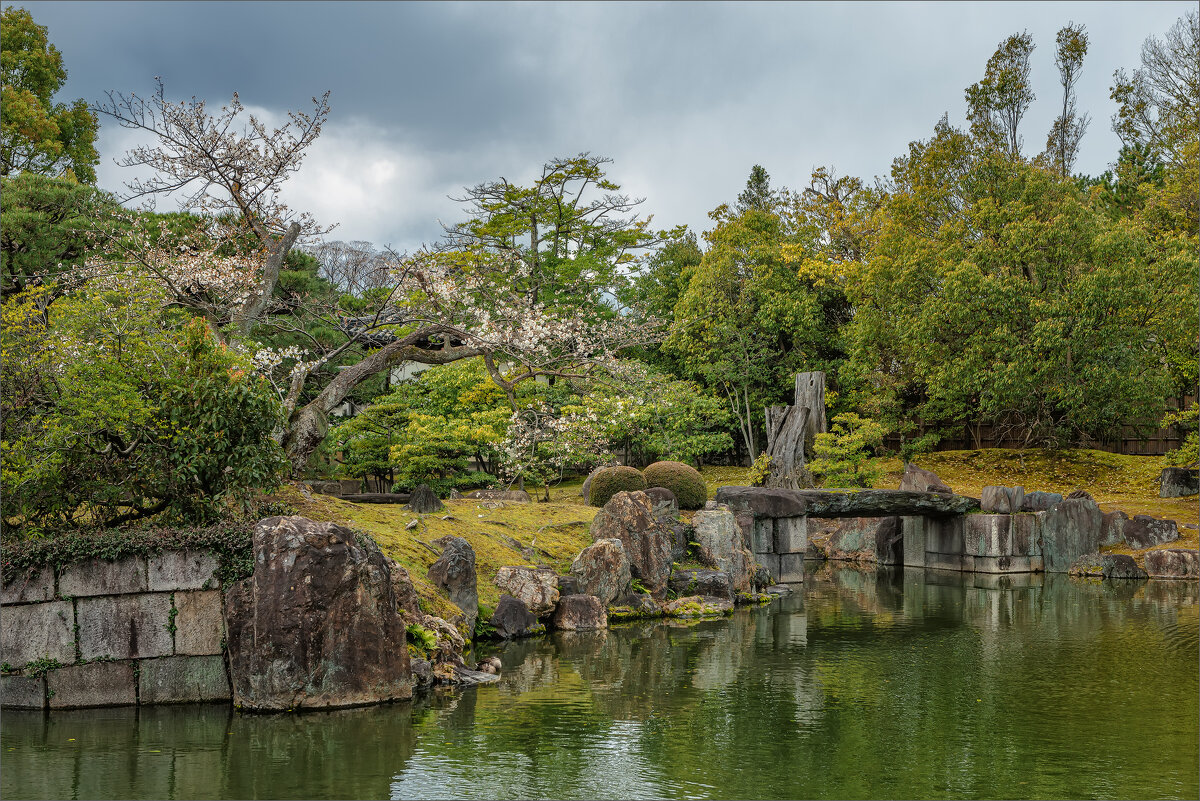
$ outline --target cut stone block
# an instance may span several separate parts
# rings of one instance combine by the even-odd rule
[[[106,656],[119,659],[165,656],[172,654],[172,636],[169,630],[171,605],[169,592],[123,596],[106,596],[80,599],[77,603],[80,652],[83,660]]]
[[[926,569],[963,571],[963,556],[961,553],[957,554],[934,553],[926,552]]]
[[[161,704],[229,700],[232,696],[223,655],[206,656],[178,656],[147,660],[139,663],[139,696],[141,704]]]
[[[772,579],[778,583],[780,580],[780,559],[778,554],[756,554],[755,558],[758,564],[766,568]]]
[[[778,555],[780,567],[778,582],[783,583],[802,583],[804,579],[804,553],[786,553]]]
[[[136,686],[133,663],[128,662],[95,662],[48,671],[46,676],[50,708],[55,709],[129,705],[136,704]]]
[[[1038,517],[1034,514],[1013,514],[1011,518],[1012,555],[1041,557],[1041,538]]]
[[[4,583],[0,593],[0,603],[5,605],[12,604],[51,601],[54,597],[54,572],[52,567],[45,567],[32,575],[21,574],[13,581]]]
[[[774,537],[775,521],[770,518],[759,518],[754,520],[752,539],[752,551],[757,554],[775,552],[775,541]]]
[[[785,554],[804,553],[808,548],[807,525],[807,517],[799,516],[800,517],[779,518],[774,521],[774,549],[776,553]]]
[[[922,516],[900,516],[902,537],[903,562],[906,567],[924,567],[925,563],[927,536],[927,519]]]
[[[991,557],[1009,556],[1013,554],[1012,533],[1012,516],[1008,514],[979,514],[969,516],[965,519],[964,530],[964,553],[974,556]]]
[[[45,678],[41,676],[36,677],[15,675],[0,676],[0,706],[7,708],[22,709],[44,709],[46,705],[46,691]]]
[[[0,659],[17,668],[39,659],[50,658],[67,665],[75,661],[74,616],[71,601],[53,601],[52,602],[0,607]]]
[[[964,553],[964,525],[962,516],[938,521],[928,521],[927,526],[926,552],[931,553],[955,555]]]
[[[215,574],[219,566],[217,559],[213,554],[202,551],[185,551],[177,550],[164,552],[150,556],[148,564],[148,590],[153,591],[163,591],[201,589],[214,589],[220,586]]]
[[[971,556],[974,573],[1025,573],[1031,571],[1031,562],[1029,556],[1008,556]]]
[[[205,655],[221,653],[224,636],[223,613],[220,590],[175,593],[174,600],[177,611],[175,619],[175,653],[187,655]]]
[[[78,597],[122,594],[143,592],[147,591],[147,568],[145,556],[132,556],[113,561],[103,560],[92,560],[72,565],[64,569],[59,579],[59,594],[65,597]]]

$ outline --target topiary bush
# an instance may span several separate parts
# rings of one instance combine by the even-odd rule
[[[643,472],[647,486],[665,488],[674,493],[681,509],[693,510],[702,508],[707,500],[707,486],[701,474],[690,466],[680,462],[670,461],[661,461],[649,465]]]
[[[644,491],[647,487],[646,480],[642,473],[635,468],[623,466],[617,466],[602,469],[594,474],[591,482],[588,501],[591,506],[603,507],[616,493],[624,491]]]

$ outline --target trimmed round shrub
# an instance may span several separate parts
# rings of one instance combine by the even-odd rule
[[[644,491],[647,487],[646,480],[642,473],[635,468],[623,466],[614,466],[597,471],[592,477],[588,501],[591,506],[603,507],[616,493],[624,491]]]
[[[693,510],[702,508],[707,500],[707,486],[701,474],[689,465],[673,461],[660,461],[646,467],[643,474],[648,487],[661,487],[673,492],[681,509]]]

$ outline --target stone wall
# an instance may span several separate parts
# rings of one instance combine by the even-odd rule
[[[168,551],[146,556],[132,556],[112,561],[87,561],[56,570],[47,566],[31,578],[6,583],[0,591],[0,658],[11,671],[0,677],[0,706],[50,709],[231,700],[231,692],[226,659],[223,601],[216,572],[218,565],[214,555],[197,551]]]

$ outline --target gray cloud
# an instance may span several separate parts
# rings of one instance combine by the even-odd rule
[[[1028,29],[1038,46],[1032,63],[1037,99],[1023,126],[1027,153],[1039,152],[1055,112],[1054,33],[1070,20],[1087,24],[1092,44],[1079,89],[1080,107],[1094,116],[1076,169],[1096,174],[1115,158],[1119,143],[1107,124],[1113,108],[1107,94],[1114,68],[1135,68],[1143,39],[1164,33],[1190,3],[621,3],[515,4],[369,3],[30,3],[25,4],[64,54],[70,75],[63,96],[98,100],[106,89],[148,92],[155,74],[165,78],[169,95],[223,101],[236,89],[246,103],[275,114],[305,106],[310,96],[332,89],[332,119],[289,194],[295,204],[341,225],[335,235],[412,248],[439,235],[438,219],[455,219],[456,206],[445,197],[463,186],[503,175],[525,180],[549,157],[588,150],[614,157],[611,174],[664,226],[685,223],[703,231],[708,210],[735,197],[753,164],[763,163],[777,184],[801,187],[814,166],[832,165],[842,174],[882,175],[911,140],[928,136],[943,111],[962,122],[964,87],[980,78],[988,56],[1008,33]],[[128,133],[104,125],[101,155],[108,161],[129,144]],[[108,163],[101,169],[101,185],[116,189],[122,172]]]

